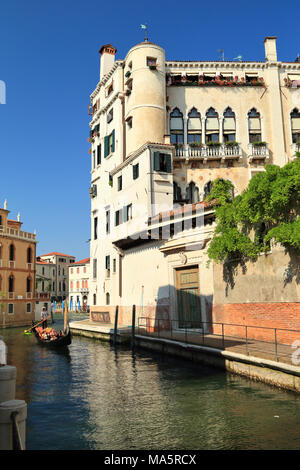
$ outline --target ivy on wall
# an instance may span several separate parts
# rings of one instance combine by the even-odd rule
[[[275,243],[279,243],[288,249],[300,250],[300,220],[299,216],[300,202],[300,157],[282,167],[274,165],[266,165],[265,172],[259,172],[251,179],[247,187],[242,194],[232,199],[232,184],[228,181],[218,179],[213,182],[212,190],[206,199],[207,201],[216,200],[215,207],[217,224],[215,232],[208,249],[208,255],[211,260],[225,263],[235,259],[244,262],[248,259],[255,260],[259,253],[269,250],[271,238]]]

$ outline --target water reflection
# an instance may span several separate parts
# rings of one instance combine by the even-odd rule
[[[14,329],[1,331],[8,346],[8,362],[18,368],[17,395],[28,403],[27,449],[220,449],[300,449],[300,439],[298,424],[300,416],[300,397],[291,393],[282,391],[210,368],[141,351],[132,351],[123,347],[115,347],[86,338],[74,337],[68,354],[44,348],[35,343],[35,338],[26,336]]]

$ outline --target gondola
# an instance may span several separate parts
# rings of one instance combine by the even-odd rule
[[[67,327],[66,332],[59,336],[55,339],[49,340],[51,339],[42,339],[39,334],[39,333],[34,327],[33,330],[32,330],[39,344],[47,346],[53,348],[57,348],[66,347],[71,344],[72,339],[71,336],[71,332],[69,328],[70,327]]]

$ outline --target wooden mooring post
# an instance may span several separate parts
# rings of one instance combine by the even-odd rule
[[[132,307],[132,327],[131,344],[131,348],[133,349],[135,345],[135,325],[136,311],[136,307],[134,304]]]
[[[116,306],[115,315],[114,331],[113,340],[113,344],[116,345],[117,340],[117,336],[118,320],[118,316],[119,306]]]

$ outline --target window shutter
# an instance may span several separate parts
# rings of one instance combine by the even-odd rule
[[[112,146],[111,151],[114,152],[115,150],[115,130],[113,130],[111,134],[112,138],[112,144],[111,144]]]
[[[153,170],[155,171],[159,171],[160,169],[160,153],[158,152],[154,152],[154,166]]]
[[[166,157],[166,171],[167,173],[171,173],[172,171],[171,157],[172,156],[168,154],[164,157]]]
[[[108,156],[109,152],[109,136],[105,136],[104,139],[104,158],[106,158]]]

